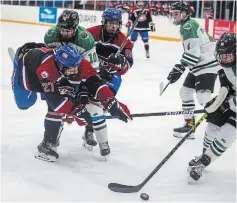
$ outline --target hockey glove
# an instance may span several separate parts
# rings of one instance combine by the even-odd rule
[[[152,22],[150,22],[149,25],[152,32],[155,32],[156,31],[155,24]]]
[[[108,60],[108,64],[109,63],[116,65],[120,65],[123,66],[125,64],[126,60],[125,56],[120,54],[118,55],[117,55],[113,53],[109,56]]]
[[[133,22],[129,21],[126,23],[126,27],[129,28],[132,26],[132,23]]]
[[[170,84],[175,83],[181,76],[184,72],[185,71],[185,67],[183,65],[179,64],[175,64],[174,68],[172,70],[169,74],[167,78],[170,82]]]
[[[115,98],[111,98],[104,104],[105,110],[106,110],[113,116],[114,116],[123,121],[127,123],[128,119],[131,120],[132,120],[132,118],[130,114],[130,112],[127,106],[124,104],[120,102],[118,102]]]
[[[86,125],[91,126],[92,126],[92,121],[90,113],[89,113],[85,107],[85,105],[80,105],[76,107],[71,113],[71,116],[72,114],[75,118],[75,119],[80,126]]]
[[[113,77],[113,74],[108,71],[109,70],[103,69],[101,67],[99,74],[101,78],[107,81],[111,81]]]

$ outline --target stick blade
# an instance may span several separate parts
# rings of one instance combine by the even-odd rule
[[[136,186],[132,186],[124,185],[116,183],[110,183],[108,186],[109,189],[114,192],[123,193],[133,193],[137,192],[141,189],[140,185]]]
[[[164,87],[164,82],[162,82],[164,81],[160,82],[159,87],[160,93],[160,97],[162,95]]]
[[[12,62],[14,62],[14,58],[15,54],[14,50],[10,47],[8,49],[8,53],[10,57]]]

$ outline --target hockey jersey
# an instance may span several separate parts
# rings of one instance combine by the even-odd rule
[[[224,71],[226,76],[229,81],[231,85],[231,87],[233,91],[228,101],[229,103],[230,109],[234,112],[236,112],[236,66],[231,67],[233,68],[223,68]]]
[[[93,38],[89,32],[84,28],[80,26],[79,25],[74,36],[70,43],[66,43],[69,45],[75,48],[81,55],[81,56],[89,61],[93,67],[93,68],[98,69],[99,67],[99,61],[96,52],[95,43]],[[47,46],[51,48],[58,48],[66,44],[60,40],[60,31],[58,27],[54,26],[48,30],[44,37],[44,41]]]
[[[96,46],[96,51],[100,60],[100,67],[105,69],[109,69],[111,64],[107,62],[110,55],[117,52],[124,40],[126,38],[124,34],[120,32],[115,37],[111,37],[107,35],[104,31],[102,25],[93,27],[87,29],[91,34],[94,37]],[[123,51],[122,49],[121,54],[125,56],[126,60],[125,64],[123,65],[127,66],[127,71],[133,64],[133,59],[132,50],[133,46],[130,40],[128,40],[125,45]]]
[[[217,73],[220,68],[220,67],[216,59],[214,54],[215,52],[215,42],[209,34],[200,26],[198,22],[192,19],[189,19],[182,24],[180,28],[180,33],[183,44],[184,52],[181,59],[181,63],[189,67],[191,73],[195,75],[195,76],[207,73]]]
[[[134,31],[151,31],[150,27],[149,25],[151,21],[152,23],[152,18],[150,8],[150,6],[147,6],[144,11],[142,15],[141,15],[135,28]],[[133,6],[129,14],[129,22],[130,20],[133,24],[134,22],[141,11],[142,9],[137,6]]]
[[[42,92],[45,96],[47,101],[53,110],[59,113],[63,113],[70,114],[72,110],[75,106],[68,98],[60,94],[55,83],[62,75],[59,72],[55,63],[54,58],[55,57],[53,49],[39,48],[41,49],[33,49],[26,53],[20,61],[22,65],[18,67],[22,67],[19,71],[19,77],[22,78],[19,85],[30,91],[38,92]],[[81,63],[79,67],[78,66],[80,75],[72,80],[68,80],[71,84],[78,86],[81,82],[87,89],[91,96],[98,100],[102,101],[107,98],[113,97],[113,94],[103,80],[100,79],[95,70],[87,60],[82,59]]]

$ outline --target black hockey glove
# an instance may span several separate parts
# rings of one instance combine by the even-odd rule
[[[87,86],[81,85],[77,88],[76,87],[75,94],[75,95],[72,101],[73,101],[74,104],[83,104],[85,105],[89,103],[89,93],[87,88],[85,87]]]
[[[111,81],[113,77],[113,74],[108,71],[109,70],[103,69],[101,67],[99,74],[101,78],[107,81]]]
[[[126,60],[125,56],[120,54],[116,56],[117,55],[113,53],[109,56],[108,60],[108,64],[109,63],[116,65],[122,65],[123,66],[125,64]]]
[[[181,76],[184,72],[185,71],[185,67],[181,64],[175,64],[174,68],[172,70],[169,74],[167,78],[170,82],[170,84],[175,83]]]
[[[132,118],[130,114],[130,112],[127,106],[124,104],[118,101],[114,98],[110,98],[104,105],[105,109],[113,116],[114,116],[123,121],[127,123],[128,119],[131,120],[132,120]]]
[[[72,114],[75,118],[77,122],[80,126],[85,125],[92,126],[92,121],[90,113],[89,113],[85,107],[85,105],[80,105],[78,106],[72,111],[71,116]]]

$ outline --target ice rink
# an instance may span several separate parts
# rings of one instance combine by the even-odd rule
[[[139,193],[127,194],[121,194],[110,191],[107,186],[111,181],[123,184],[136,185],[143,181],[149,174],[180,140],[172,136],[173,127],[179,127],[183,122],[183,116],[172,116],[137,118],[127,124],[117,120],[108,120],[109,140],[111,154],[107,163],[101,158],[98,146],[90,152],[82,147],[82,136],[85,129],[74,124],[65,126],[61,139],[61,144],[58,150],[60,156],[58,161],[54,163],[45,162],[34,158],[37,145],[42,141],[44,128],[43,122],[47,109],[45,102],[38,100],[36,104],[27,111],[21,111],[16,107],[11,89],[11,80],[12,64],[7,52],[7,48],[11,47],[15,50],[24,43],[32,41],[41,42],[48,27],[9,23],[1,23],[1,105],[2,124],[1,141],[1,189],[2,201],[21,202],[70,202],[75,201],[82,202],[137,202],[142,201],[139,196],[142,191],[150,194],[150,201],[165,202],[236,202],[236,143],[205,171],[199,182],[190,186],[187,182],[187,164],[195,155],[200,155],[202,148],[202,144],[206,122],[202,123],[196,132],[196,139],[186,141],[171,158],[145,186]],[[176,42],[150,41],[150,47],[151,58],[146,60],[143,44],[139,39],[134,48],[134,64],[131,70],[123,78],[123,82],[117,98],[128,105],[132,113],[160,112],[181,110],[181,102],[179,98],[179,90],[184,79],[184,75],[177,83],[169,86],[163,95],[159,97],[159,83],[166,78],[175,63],[178,63],[182,53],[182,44]],[[218,82],[215,89],[218,90]],[[197,109],[201,108],[197,103]],[[195,119],[199,119],[200,114]]]

